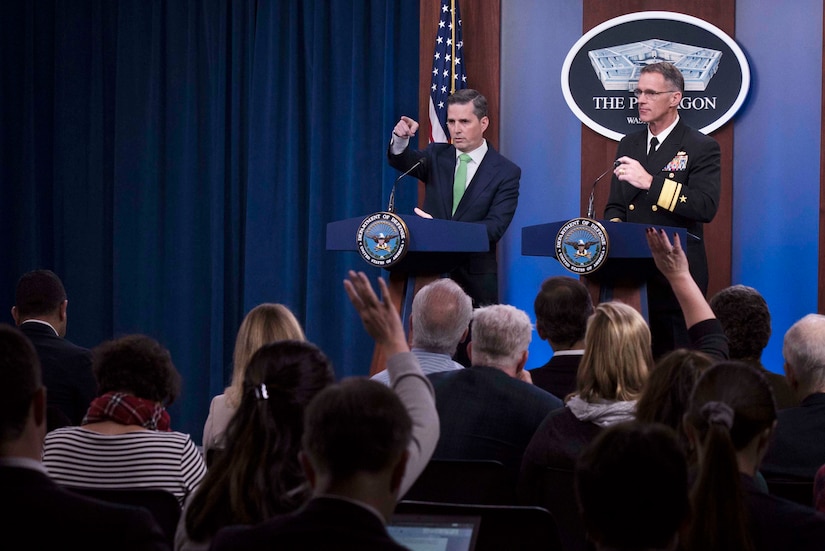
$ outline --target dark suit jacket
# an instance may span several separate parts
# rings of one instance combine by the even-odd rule
[[[543,366],[529,370],[534,385],[564,400],[566,396],[576,390],[576,380],[578,367],[582,357],[582,353],[576,354],[554,354],[548,362]]]
[[[750,532],[756,551],[782,551],[786,550],[803,551],[818,551],[825,548],[825,515],[818,513],[813,509],[766,493],[760,489],[753,479],[745,475],[740,475],[744,491],[749,520]]]
[[[76,345],[54,333],[50,327],[34,322],[23,322],[19,328],[33,343],[41,363],[43,382],[47,389],[47,404],[63,412],[72,425],[79,425],[91,402],[97,395],[97,383],[91,368],[91,355],[89,350]],[[50,424],[50,429],[56,428]]]
[[[514,486],[525,449],[537,428],[549,412],[563,407],[562,400],[539,388],[511,377],[496,368],[475,366],[466,369],[427,375],[434,387],[440,423],[440,438],[432,457],[440,459],[489,459],[501,461],[510,473]]]
[[[41,472],[22,467],[0,466],[0,486],[5,504],[4,513],[0,517],[0,547],[12,549],[39,549],[128,550],[163,551],[172,549],[153,516],[146,509],[113,504],[78,495],[62,488]]]
[[[769,449],[760,467],[760,471],[767,477],[799,477],[813,480],[817,470],[825,463],[825,393],[815,393],[805,398],[799,406],[778,410],[778,420]]]
[[[397,543],[389,536],[383,523],[374,513],[356,504],[335,498],[317,497],[310,500],[304,508],[292,514],[279,516],[252,527],[242,526],[230,526],[219,530],[212,540],[210,549],[214,551],[229,550],[235,551],[270,550],[335,550],[350,551],[372,550],[403,551],[407,549]]]
[[[500,154],[488,142],[488,150],[465,192],[454,215],[452,211],[453,184],[456,164],[456,148],[450,144],[435,143],[420,151],[409,148],[397,156],[388,152],[389,164],[403,173],[424,158],[424,163],[409,174],[425,183],[426,192],[422,209],[438,219],[482,223],[486,225],[490,248],[488,252],[473,254],[450,276],[464,286],[465,290],[473,299],[476,306],[498,303],[496,245],[510,224],[517,206],[519,192],[520,168]]]

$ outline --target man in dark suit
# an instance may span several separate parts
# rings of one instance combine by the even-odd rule
[[[638,99],[639,118],[647,124],[647,129],[627,135],[620,141],[617,151],[618,165],[615,169],[604,217],[613,221],[623,221],[658,226],[684,227],[688,232],[686,250],[691,274],[703,292],[707,293],[708,279],[707,260],[703,240],[703,224],[712,221],[717,211],[721,190],[720,147],[716,140],[688,127],[680,119],[678,109],[684,90],[684,77],[673,64],[662,62],[643,67],[634,93]],[[677,347],[690,347],[687,332],[677,301],[666,280],[654,267],[646,277],[653,352],[656,358]]]
[[[816,472],[825,462],[825,384],[825,315],[808,314],[793,325],[784,335],[783,350],[786,377],[800,402],[799,406],[778,410],[777,423],[771,443],[760,468],[766,478],[797,478],[813,481]]]
[[[577,279],[566,276],[555,276],[545,279],[534,301],[534,308],[536,319],[536,329],[540,338],[547,341],[553,349],[553,357],[543,366],[529,371],[533,384],[563,399],[576,390],[576,378],[578,366],[584,353],[584,340],[588,319],[594,310],[590,293],[586,286]]]
[[[514,488],[524,452],[534,433],[548,413],[563,406],[559,398],[531,384],[529,373],[523,369],[527,361],[528,349],[532,334],[532,325],[526,313],[512,306],[499,304],[480,308],[473,313],[473,338],[467,347],[473,367],[460,370],[436,373],[427,376],[434,386],[441,433],[433,458],[442,459],[474,459],[497,460],[503,463],[511,477]]]
[[[447,100],[447,125],[453,143],[432,143],[422,151],[409,148],[409,142],[420,126],[416,121],[406,116],[402,117],[394,128],[388,154],[390,165],[400,171],[405,172],[421,162],[410,174],[425,183],[426,191],[422,210],[415,209],[420,215],[433,218],[486,224],[489,243],[489,252],[471,254],[464,262],[450,273],[450,277],[458,282],[473,299],[474,307],[499,303],[497,273],[496,245],[510,224],[518,203],[520,168],[493,149],[483,137],[489,123],[486,98],[476,90],[462,89],[455,92]]]
[[[58,276],[50,270],[34,270],[23,275],[17,283],[15,304],[11,311],[15,323],[34,345],[40,360],[44,385],[48,388],[48,430],[65,425],[79,425],[91,402],[97,396],[97,384],[91,368],[91,355],[89,350],[78,346],[65,339],[67,324],[67,299],[64,287]]]
[[[312,401],[306,410],[300,458],[309,483],[313,489],[313,498],[296,513],[280,516],[253,527],[228,527],[219,531],[212,542],[212,550],[261,550],[274,548],[288,550],[377,550],[398,551],[406,549],[394,541],[387,532],[385,524],[395,508],[408,456],[407,447],[411,437],[412,421],[397,395],[384,384],[355,376],[324,389]]]
[[[0,517],[0,531],[4,549],[59,549],[68,548],[87,549],[170,550],[170,546],[153,516],[146,509],[112,504],[81,496],[62,488],[50,479],[41,461],[46,430],[46,390],[42,384],[37,355],[30,342],[19,330],[5,324],[0,326],[0,450],[0,486],[5,503],[4,512]]]

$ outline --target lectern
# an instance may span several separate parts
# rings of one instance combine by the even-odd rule
[[[456,267],[471,253],[488,251],[489,247],[486,226],[480,223],[471,223],[437,219],[427,219],[414,215],[397,215],[406,223],[408,233],[406,240],[407,252],[398,262],[389,267],[389,285],[391,297],[400,314],[406,331],[413,298],[417,291],[432,280],[442,277]],[[326,249],[333,251],[358,251],[357,233],[366,219],[362,216],[327,223]],[[384,369],[386,361],[375,351],[370,373],[373,374]]]
[[[646,237],[646,230],[650,225],[601,220],[597,221],[605,230],[607,246],[606,257],[602,265],[592,272],[571,272],[581,276],[594,296],[594,302],[602,302],[612,300],[619,300],[633,306],[648,320],[648,308],[646,282],[647,276],[655,267]],[[571,223],[570,219],[522,228],[522,254],[529,256],[551,256],[558,259],[560,231]],[[678,234],[684,247],[687,234],[684,228],[656,226],[667,231],[669,235]]]

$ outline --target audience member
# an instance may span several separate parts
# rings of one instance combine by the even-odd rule
[[[636,420],[646,423],[661,423],[675,430],[686,454],[690,465],[695,465],[695,451],[690,444],[684,431],[683,418],[687,408],[690,394],[699,376],[713,364],[716,360],[704,352],[686,349],[678,349],[662,355],[649,375],[636,406]]]
[[[51,480],[41,462],[46,426],[46,390],[42,383],[41,371],[35,350],[21,331],[4,324],[0,326],[0,377],[4,383],[0,386],[0,485],[6,503],[0,524],[5,549],[53,549],[72,548],[88,550],[120,549],[125,550],[165,551],[169,548],[164,535],[153,516],[146,509],[111,504],[75,494],[61,487]]]
[[[683,451],[674,431],[664,425],[628,422],[616,424],[603,431],[583,450],[576,463],[575,486],[577,500],[586,531],[596,550],[628,551],[647,550],[678,550],[680,531],[690,518],[687,464]]]
[[[825,464],[825,315],[809,314],[798,321],[786,332],[783,345],[784,366],[787,378],[799,402],[798,406],[781,410],[778,415],[778,422],[773,439],[763,463],[762,470],[765,477],[799,477],[811,481],[820,465]]]
[[[89,405],[97,394],[97,385],[91,367],[91,356],[89,350],[76,345],[65,338],[67,330],[67,311],[68,301],[64,287],[59,277],[51,270],[34,270],[23,275],[17,283],[15,303],[11,311],[15,323],[33,344],[40,360],[43,382],[48,390],[47,430],[52,430],[61,426],[79,425]]]
[[[172,431],[167,407],[179,394],[180,376],[173,364],[168,350],[155,340],[145,335],[128,335],[102,344],[93,350],[93,366],[100,393],[92,402],[81,426],[56,429],[46,436],[43,461],[53,479],[63,486],[97,488],[151,488],[165,490],[176,496],[181,504],[200,481],[206,469],[200,452],[188,434]]]
[[[281,340],[306,340],[304,333],[298,321],[290,310],[282,304],[270,303],[263,303],[252,309],[245,317],[241,324],[236,338],[233,356],[233,370],[231,383],[222,394],[213,397],[204,427],[202,444],[204,456],[211,462],[212,450],[223,448],[223,434],[230,419],[239,405],[244,388],[244,372],[251,356],[263,345]]]
[[[471,299],[453,279],[442,278],[429,283],[418,291],[414,297],[411,310],[409,336],[412,352],[417,357],[423,372],[427,374],[464,368],[464,366],[452,359],[456,353],[458,346],[467,336],[473,311]],[[372,376],[373,380],[389,385],[389,374],[386,369]]]
[[[207,549],[210,541],[219,528],[233,524],[256,524],[275,515],[294,511],[309,498],[309,489],[298,459],[305,407],[316,394],[335,381],[332,364],[319,348],[307,341],[281,340],[261,346],[247,363],[240,402],[225,431],[225,449],[211,465],[197,489],[187,502],[175,539],[175,549],[180,550]]]
[[[533,325],[526,313],[510,305],[492,305],[476,309],[473,316],[473,337],[468,346],[472,367],[460,370],[432,374],[428,376],[434,387],[442,435],[432,457],[443,459],[472,459],[499,460],[510,471],[514,485],[525,448],[539,424],[550,411],[562,407],[561,399],[520,379],[527,360]]]
[[[771,318],[767,303],[762,295],[754,288],[742,285],[733,285],[718,291],[710,300],[710,305],[720,322],[729,342],[730,359],[744,361],[753,365],[763,371],[772,388],[779,409],[798,405],[799,401],[795,397],[784,375],[768,371],[761,362],[762,353],[768,344],[771,334]]]
[[[349,378],[320,392],[307,408],[302,444],[301,461],[313,491],[313,498],[298,512],[269,520],[250,528],[229,527],[219,530],[212,544],[213,551],[228,550],[280,549],[287,550],[402,550],[407,549],[395,542],[386,531],[385,525],[396,505],[407,460],[412,424],[409,414],[397,396],[383,384],[363,378]]]
[[[553,350],[553,355],[544,366],[530,370],[533,384],[563,399],[575,392],[577,370],[584,351],[584,338],[588,319],[594,310],[590,293],[586,286],[578,280],[567,276],[553,276],[544,280],[534,302],[537,333],[541,339],[547,341]]]
[[[617,302],[606,302],[598,305],[589,320],[585,337],[585,351],[578,370],[577,393],[568,399],[564,409],[549,414],[535,433],[524,455],[519,482],[520,500],[528,504],[539,504],[542,476],[547,467],[572,471],[580,452],[605,427],[635,418],[635,408],[653,364],[649,329],[643,317],[633,307]],[[647,230],[647,239],[657,267],[669,282],[680,304],[691,340],[697,347],[717,357],[727,357],[726,339],[705,298],[689,271],[686,258],[677,233],[672,244],[664,231],[651,228]]]
[[[685,429],[698,450],[699,473],[692,490],[693,522],[688,534],[688,551],[707,551],[738,549],[771,550],[821,550],[825,539],[825,517],[808,507],[768,494],[754,480],[767,447],[776,421],[776,407],[772,391],[765,377],[759,370],[744,362],[726,361],[712,366],[699,378],[692,393],[685,421]]]
[[[815,476],[814,493],[814,501],[816,510],[825,513],[825,463],[823,466],[819,468]]]

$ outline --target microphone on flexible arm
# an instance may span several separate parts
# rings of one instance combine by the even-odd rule
[[[608,172],[610,172],[621,164],[619,160],[615,160],[612,166],[606,170],[596,178],[592,185],[592,186],[589,198],[587,213],[587,218],[593,218],[594,212],[594,196],[596,185],[600,179],[604,177]]]
[[[395,192],[397,183],[404,177],[409,174],[418,167],[425,163],[425,159],[424,156],[418,161],[413,166],[403,173],[394,181],[388,203],[387,212],[391,213],[395,213]]]

